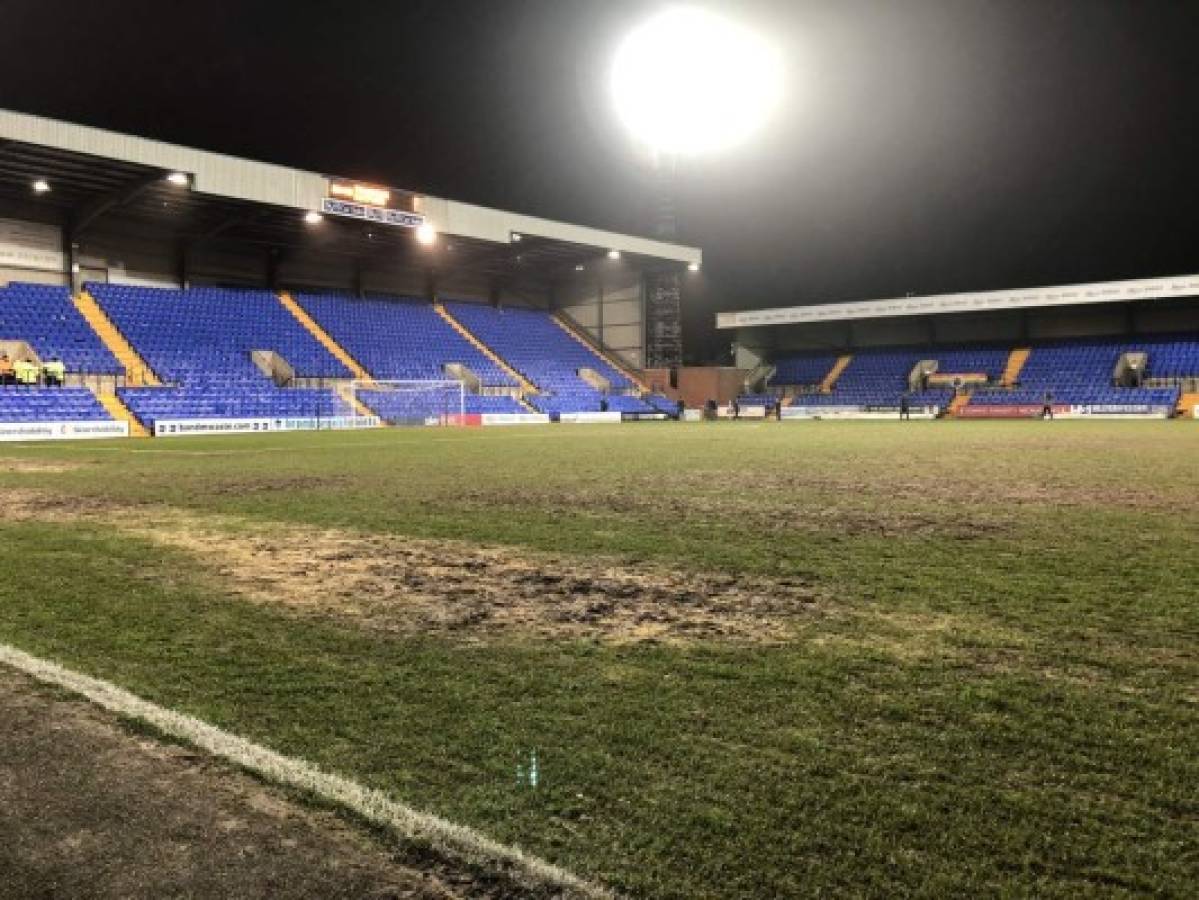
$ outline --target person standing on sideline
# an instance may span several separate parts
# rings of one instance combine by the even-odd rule
[[[62,387],[65,382],[65,365],[58,356],[52,356],[49,361],[44,364],[43,369],[43,378],[47,386],[55,386]]]
[[[1046,391],[1044,395],[1041,416],[1042,419],[1054,420],[1053,396],[1051,391]]]
[[[738,398],[734,397],[730,405],[733,420],[739,419],[740,413],[740,406]]]
[[[910,398],[908,392],[901,393],[900,404],[900,417],[901,421],[906,420],[910,421]]]

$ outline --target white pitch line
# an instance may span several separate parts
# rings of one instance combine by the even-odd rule
[[[255,773],[271,781],[304,791],[350,810],[372,824],[388,829],[404,839],[428,846],[447,857],[490,869],[503,871],[519,883],[531,888],[551,887],[563,892],[560,896],[576,898],[613,898],[613,893],[516,847],[501,844],[470,828],[415,809],[343,777],[322,771],[308,762],[283,755],[197,719],[154,704],[111,683],[82,674],[0,642],[0,661],[41,681],[68,690],[112,712],[146,722],[166,734],[182,740],[236,766]]]

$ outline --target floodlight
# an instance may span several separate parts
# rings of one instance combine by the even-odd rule
[[[620,251],[615,249],[610,249],[607,254],[608,259],[613,260],[618,260],[622,257]]]
[[[51,190],[50,184],[44,179],[41,178],[34,181],[32,186],[34,191],[37,193],[45,193]]]
[[[425,246],[432,246],[436,241],[437,234],[433,226],[426,222],[420,225],[416,230],[416,238],[419,243]]]
[[[190,181],[189,176],[181,172],[172,172],[167,177],[167,181],[174,185],[183,187],[188,186]]]
[[[517,232],[511,232],[511,242],[519,242],[523,239],[521,233]]]
[[[575,269],[576,272],[580,272],[585,270],[585,266],[582,264],[576,264]]]
[[[782,65],[778,52],[750,29],[709,11],[693,7],[671,7],[650,18],[628,35],[618,48],[612,69],[610,86],[617,114],[632,134],[655,152],[672,155],[691,155],[717,151],[741,142],[761,127],[781,98]]]
[[[323,221],[323,216],[319,213],[315,211],[307,211],[304,216],[304,221],[308,224],[317,224]]]
[[[691,272],[698,272],[700,268],[699,262],[693,262],[688,265],[688,270]]]

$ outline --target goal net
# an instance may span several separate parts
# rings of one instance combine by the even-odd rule
[[[377,380],[372,382],[356,381],[351,383],[350,389],[356,407],[364,407],[388,425],[443,425],[461,423],[465,410],[465,388],[461,382],[454,380]]]

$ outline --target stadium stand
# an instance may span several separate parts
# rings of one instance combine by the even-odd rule
[[[608,381],[614,393],[633,388],[632,382],[600,355],[568,333],[546,311],[516,308],[498,308],[460,301],[448,301],[444,305],[453,317],[542,392],[528,399],[542,412],[552,413],[600,410],[602,392],[579,376],[580,369],[590,369]],[[610,403],[617,398],[615,393],[609,399]]]
[[[470,414],[523,414],[529,411],[511,396],[503,395],[494,396],[468,394],[465,397],[465,413]]]
[[[607,397],[609,411],[628,413],[637,413],[648,414],[658,412],[657,408],[642,398],[630,395],[614,394]]]
[[[109,421],[111,417],[90,390],[82,387],[23,387],[0,387],[0,422],[11,423]]]
[[[1083,339],[1035,344],[1020,372],[1018,385],[1010,390],[980,391],[972,397],[971,404],[1007,404],[1028,405],[1042,403],[1049,394],[1055,403],[1075,405],[1131,405],[1176,406],[1180,392],[1177,386],[1149,387],[1118,387],[1113,385],[1113,372],[1123,353],[1142,351],[1148,354],[1147,377],[1166,379],[1199,376],[1199,338],[1169,335],[1157,337]]]
[[[276,387],[255,365],[250,354],[255,350],[276,351],[302,378],[349,379],[353,375],[284,309],[275,295],[265,291],[198,288],[185,291],[91,283],[87,288],[115,324],[168,386],[161,388],[124,388],[117,394],[139,420],[152,427],[158,419],[315,417],[350,416],[352,407],[332,389]]]
[[[918,350],[883,348],[855,352],[829,393],[804,393],[793,398],[793,405],[812,406],[830,406],[897,407],[903,394],[908,391],[908,380],[913,367],[922,360],[936,358],[934,353],[926,348]],[[945,388],[910,393],[909,400],[913,406],[947,407],[953,396],[953,390]]]
[[[276,388],[260,376],[258,381],[233,379],[176,387],[118,389],[118,396],[140,421],[152,429],[157,421],[166,419],[251,418],[327,418],[354,415],[352,407],[331,389]]]
[[[28,342],[43,361],[56,357],[61,359],[69,373],[113,375],[123,374],[124,369],[113,355],[103,344],[72,302],[66,287],[14,282],[0,289],[0,340],[20,340]]]
[[[646,396],[645,401],[657,411],[674,416],[678,414],[678,401],[673,400],[661,394],[654,393]]]
[[[782,357],[775,361],[776,370],[771,380],[772,384],[791,386],[818,386],[832,369],[838,358],[836,354],[818,354],[814,355],[796,355]]]
[[[487,386],[516,387],[516,381],[441,318],[428,302],[397,297],[361,299],[338,295],[296,294],[295,299],[322,327],[377,379],[417,380],[446,378],[446,364],[463,364]],[[519,412],[526,411],[516,403]]]
[[[353,374],[327,351],[282,307],[274,293],[257,290],[234,290],[208,287],[178,290],[89,283],[88,290],[156,372],[167,381],[180,383],[212,377],[261,375],[249,355],[253,350],[273,350],[282,356],[300,377],[351,378]]]

